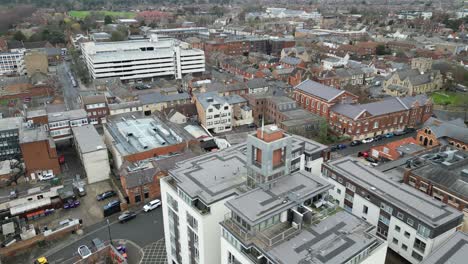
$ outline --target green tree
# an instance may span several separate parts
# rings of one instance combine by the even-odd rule
[[[114,41],[121,41],[125,40],[125,36],[122,32],[118,31],[113,31],[111,34],[111,40]]]
[[[111,16],[107,15],[106,15],[104,19],[104,23],[107,25],[108,24],[112,24],[113,22],[113,20]]]
[[[321,142],[327,142],[328,138],[328,125],[326,121],[327,120],[321,120],[319,126],[319,130],[318,135]]]
[[[386,47],[385,45],[381,44],[376,47],[376,55],[385,55],[390,54],[390,52]]]
[[[16,31],[13,37],[15,40],[20,41],[24,41],[26,40],[26,36],[21,32],[23,31]]]

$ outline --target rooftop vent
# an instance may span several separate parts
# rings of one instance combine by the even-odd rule
[[[209,97],[205,100],[208,102],[212,102],[215,100],[211,97]]]

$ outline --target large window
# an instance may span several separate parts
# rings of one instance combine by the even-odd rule
[[[425,252],[426,244],[426,243],[422,241],[417,238],[416,237],[414,244],[414,248],[418,250],[422,253],[423,253]]]
[[[412,257],[419,261],[422,261],[423,257],[419,254],[417,252],[413,251],[412,253]]]
[[[422,236],[427,238],[428,237],[430,236],[430,229],[423,225],[419,224],[418,225],[417,233]]]
[[[383,223],[388,226],[390,222],[390,219],[382,215],[379,215],[379,221]]]
[[[393,208],[384,203],[381,203],[381,209],[385,211],[386,212],[391,215],[393,211]]]

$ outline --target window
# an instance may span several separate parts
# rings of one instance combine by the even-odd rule
[[[405,230],[404,235],[406,238],[410,238],[410,233],[406,231]]]
[[[381,209],[385,211],[386,212],[391,215],[393,211],[393,208],[389,206],[384,203],[381,203]]]
[[[383,223],[388,226],[390,222],[390,221],[391,220],[386,217],[382,215],[379,215],[379,221]]]
[[[210,113],[213,112],[213,109],[209,108],[211,109],[208,109],[209,114]]]
[[[408,248],[406,244],[402,244],[402,249],[406,251],[407,251]]]
[[[412,257],[419,261],[422,261],[423,257],[419,254],[417,252],[413,251],[412,253]]]
[[[414,248],[418,250],[422,253],[423,253],[425,252],[426,244],[426,243],[422,241],[417,238],[416,237],[414,244]]]
[[[395,238],[393,238],[392,241],[392,243],[397,244],[398,244],[398,240]]]
[[[427,227],[423,225],[419,224],[418,225],[417,233],[424,237],[429,237],[430,233],[430,229]]]
[[[368,213],[368,207],[365,205],[363,205],[363,213],[366,214]]]
[[[341,189],[338,189],[337,187],[337,193],[340,194],[341,194]]]
[[[351,202],[353,202],[354,197],[346,193],[345,194],[345,199]]]
[[[308,107],[309,103],[309,98],[306,98],[306,104]]]
[[[350,190],[354,192],[356,191],[356,187],[355,186],[348,182],[346,183],[346,187]]]
[[[396,232],[400,232],[401,228],[397,225],[394,226],[396,227],[394,227]]]
[[[338,178],[338,182],[341,183],[343,183],[343,179],[342,178]]]
[[[401,221],[404,217],[404,215],[400,212],[397,213],[397,218],[401,219]]]
[[[374,129],[378,128],[379,127],[379,123],[380,122],[376,121],[374,123]]]
[[[412,219],[408,218],[407,221],[407,225],[408,223],[411,227],[412,226],[414,225],[414,221]]]

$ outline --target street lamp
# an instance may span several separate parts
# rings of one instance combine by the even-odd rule
[[[110,224],[109,219],[106,219],[108,230],[109,236],[110,244],[113,245],[111,235]]]

